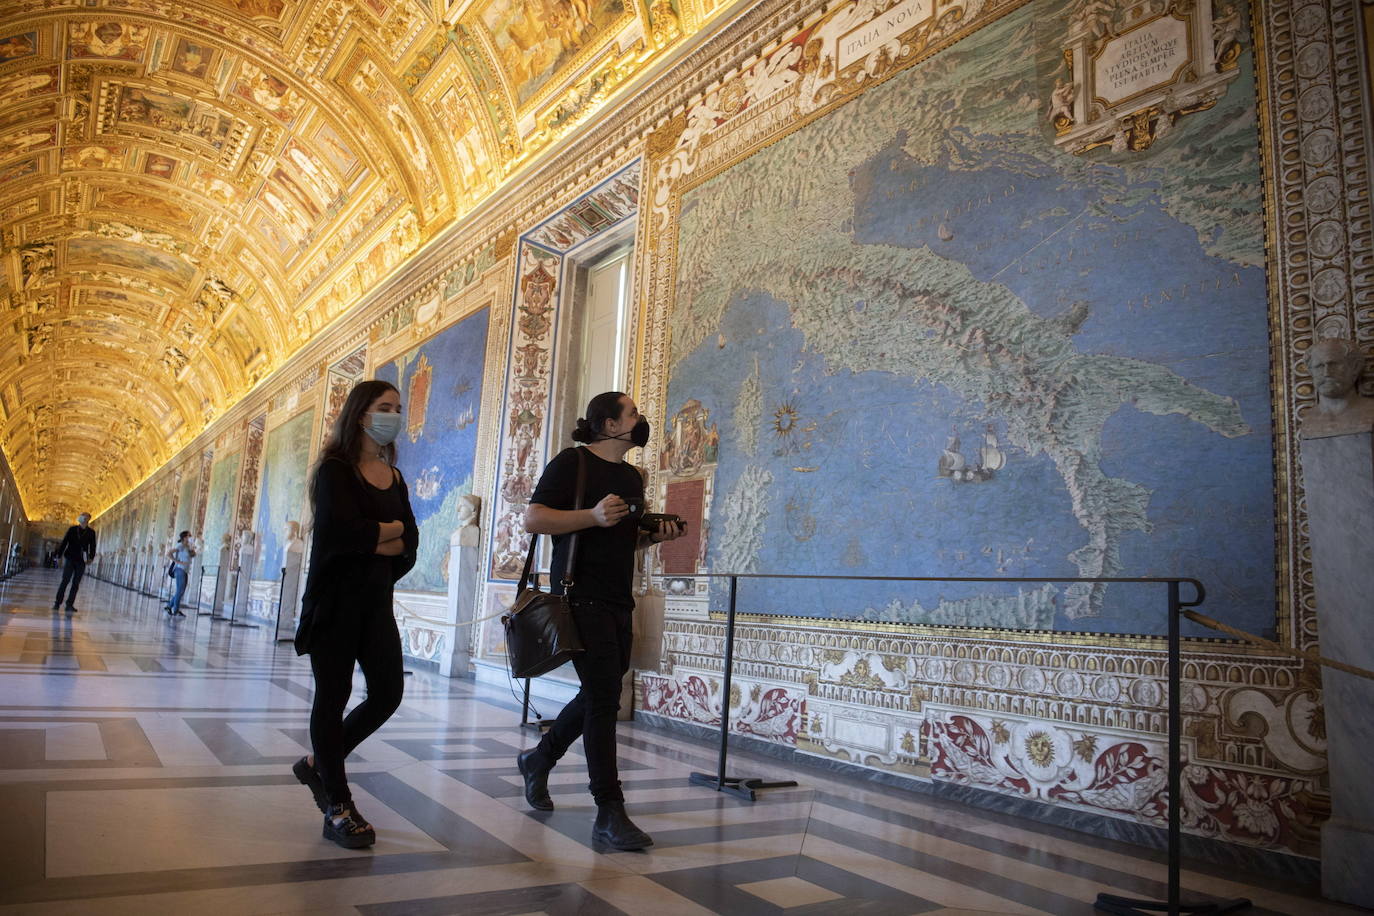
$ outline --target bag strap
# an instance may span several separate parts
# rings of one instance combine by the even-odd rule
[[[578,465],[573,510],[580,509],[585,493],[586,461],[583,449],[579,446],[576,450]],[[531,581],[531,572],[536,551],[538,535],[534,533],[531,537],[527,555],[517,590],[517,596],[533,585]],[[570,537],[567,560],[562,581],[566,594],[573,584],[572,572],[575,567],[578,539],[578,533],[574,532]]]
[[[570,538],[567,557],[562,578],[562,584],[564,588],[564,594],[568,595],[574,583],[573,577],[579,537],[578,532],[574,532]],[[581,509],[585,491],[586,467],[585,449],[579,446],[576,450],[578,465],[574,503],[574,510]]]

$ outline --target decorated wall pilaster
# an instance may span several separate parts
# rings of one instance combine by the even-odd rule
[[[529,545],[529,537],[523,530],[523,513],[554,447],[549,441],[548,417],[553,402],[556,367],[571,357],[555,350],[561,344],[560,323],[569,303],[568,268],[582,249],[636,217],[639,208],[640,164],[637,160],[602,178],[551,214],[546,211],[538,223],[519,237],[515,270],[516,284],[506,363],[497,483],[492,500],[488,574],[489,583],[483,605],[488,615],[509,602],[514,589],[500,584],[519,578]],[[483,647],[488,654],[498,651],[502,636],[498,627],[487,625]]]

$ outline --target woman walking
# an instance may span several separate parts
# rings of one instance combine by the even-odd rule
[[[395,440],[402,426],[400,392],[386,381],[361,381],[349,394],[314,473],[311,486],[313,517],[312,551],[295,644],[298,654],[309,654],[316,684],[309,728],[313,752],[292,766],[298,780],[309,787],[324,815],[323,837],[349,849],[374,844],[375,832],[354,806],[345,771],[345,757],[389,719],[401,703],[403,679],[401,643],[392,608],[393,584],[414,566],[419,536],[404,479],[396,468]],[[344,718],[344,710],[351,693],[354,662],[363,669],[367,697]]]
[[[191,562],[197,553],[191,545],[190,531],[181,531],[176,544],[167,554],[171,562],[171,574],[174,581],[174,594],[164,609],[169,617],[185,617],[180,607],[187,585]]]

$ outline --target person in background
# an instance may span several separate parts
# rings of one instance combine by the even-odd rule
[[[168,616],[185,617],[180,608],[182,599],[186,589],[191,563],[196,554],[189,531],[181,531],[175,546],[169,551],[168,556],[172,563],[171,572],[174,582],[174,594],[165,607]]]
[[[403,686],[402,647],[393,611],[393,584],[415,565],[419,535],[403,477],[397,469],[395,440],[403,425],[399,391],[385,380],[362,381],[349,393],[310,482],[313,513],[312,550],[295,644],[298,655],[309,654],[316,685],[309,726],[313,752],[293,765],[295,777],[310,788],[324,817],[323,836],[345,848],[372,846],[376,834],[354,805],[345,770],[345,757],[389,719],[401,702]],[[363,670],[367,697],[344,718],[344,710],[351,693],[355,662]]]
[[[75,605],[76,596],[88,562],[93,561],[96,555],[97,533],[89,526],[90,514],[83,512],[78,516],[77,523],[68,529],[57,551],[57,556],[64,560],[62,580],[52,608],[55,612],[66,598],[66,613],[73,614],[77,612]]]

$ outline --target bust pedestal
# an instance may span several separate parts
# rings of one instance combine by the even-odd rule
[[[214,616],[221,616],[225,606],[226,596],[233,594],[229,589],[232,572],[231,568],[233,551],[229,543],[224,543],[219,552],[219,564],[217,570],[215,588],[211,611]]]
[[[237,621],[242,617],[250,617],[251,582],[257,554],[256,541],[251,532],[245,532],[244,538],[238,552],[238,568],[235,583],[233,618]]]
[[[467,525],[455,529],[450,538],[450,552],[446,616],[453,626],[450,648],[440,660],[440,672],[447,677],[468,677],[471,658],[469,649],[472,638],[470,624],[475,614],[480,529],[475,525]]]
[[[299,604],[298,597],[301,586],[301,578],[304,543],[299,537],[293,537],[288,543],[282,554],[282,582],[280,588],[280,606],[278,611],[276,639],[280,640],[291,640],[295,634]]]
[[[1370,428],[1341,430],[1304,424],[1301,445],[1301,460],[1306,497],[1321,652],[1331,659],[1374,670],[1374,564],[1369,561],[1374,538],[1374,432]],[[1332,818],[1322,827],[1322,887],[1325,897],[1361,906],[1374,908],[1374,780],[1369,776],[1370,753],[1374,748],[1374,682],[1330,668],[1322,668]]]

